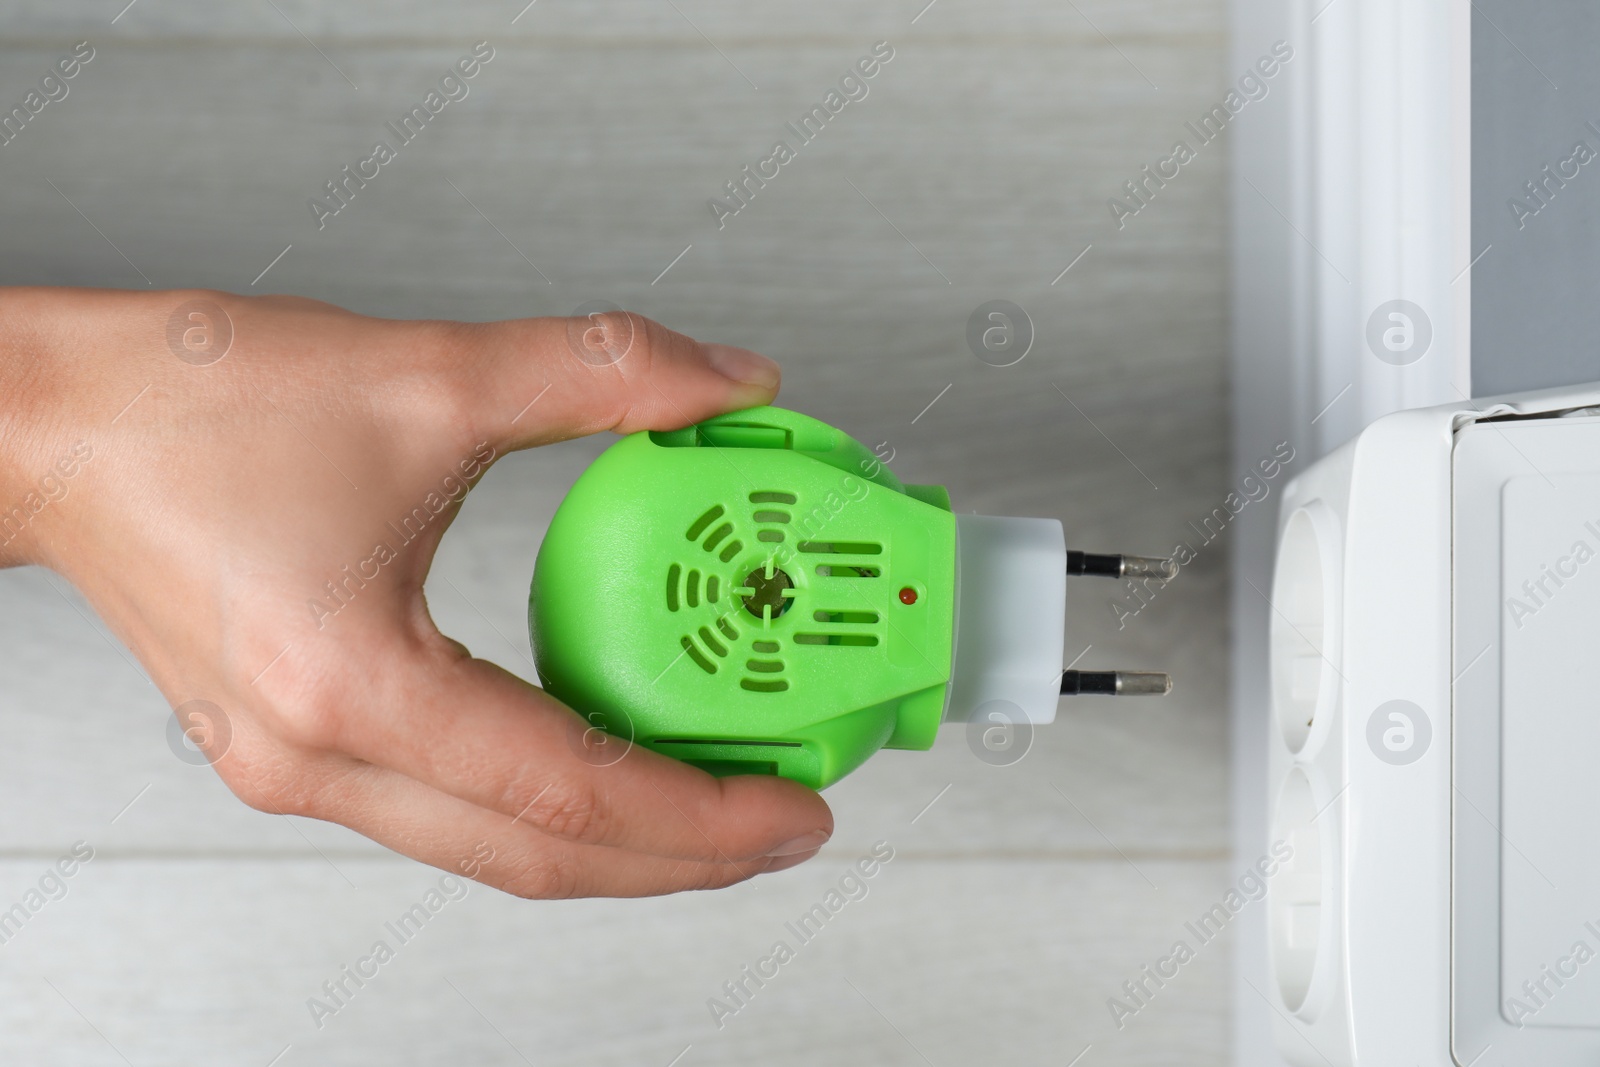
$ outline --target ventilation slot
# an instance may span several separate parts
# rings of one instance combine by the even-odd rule
[[[745,667],[753,673],[762,674],[770,674],[781,673],[784,667],[783,661],[773,660],[765,660],[749,659]]]
[[[756,652],[768,654],[779,652],[779,642],[770,640],[756,640],[752,642],[752,647]]]
[[[819,610],[814,612],[814,620],[823,623],[870,624],[878,622],[880,618],[879,613],[872,611],[827,611]]]
[[[797,741],[753,740],[747,739],[691,739],[663,738],[649,743],[656,747],[667,745],[782,748],[798,748],[803,747],[802,743]]]
[[[749,498],[751,503],[761,504],[770,503],[775,504],[794,505],[797,501],[797,497],[793,494],[780,491],[758,491],[750,493]]]
[[[722,616],[717,619],[717,626],[720,631],[727,636],[730,641],[735,641],[739,638],[739,633],[726,616]]]
[[[719,559],[723,562],[730,562],[743,548],[742,542],[736,539],[727,544],[719,555]]]
[[[881,545],[867,542],[832,542],[804,541],[798,543],[796,547],[800,552],[815,554],[819,553],[853,555],[876,555],[882,553]]]
[[[876,567],[835,565],[822,564],[817,566],[816,573],[820,576],[842,578],[878,578],[881,574],[881,569]]]
[[[719,578],[715,575],[707,575],[705,585],[705,599],[707,603],[716,603],[718,599],[719,589]]]
[[[676,613],[679,609],[678,587],[681,576],[681,567],[677,564],[672,564],[668,569],[666,599],[669,610]]]
[[[733,525],[725,522],[710,534],[702,544],[707,551],[711,551],[726,537],[733,532]]]
[[[758,540],[765,542],[772,542],[776,543],[784,541],[785,537],[784,533],[779,530],[762,530],[757,533]]]
[[[712,633],[708,627],[702,626],[698,632],[705,645],[719,657],[726,657],[728,650]]]
[[[708,674],[715,674],[717,670],[716,665],[702,653],[691,637],[686,635],[681,638],[681,644],[684,650],[695,663]]]
[[[796,644],[811,645],[870,647],[878,645],[879,641],[876,636],[868,634],[821,633],[799,633],[794,635],[793,640]]]
[[[777,523],[784,524],[790,522],[790,514],[784,511],[774,510],[762,510],[754,512],[753,520],[758,523]]]
[[[740,775],[765,775],[776,776],[778,772],[778,763],[773,761],[694,759],[685,757],[682,762],[700,769],[716,777],[724,777]]]
[[[754,692],[767,693],[774,693],[786,691],[789,687],[789,683],[781,679],[756,679],[747,677],[740,680],[740,684],[743,689]]]
[[[712,523],[724,514],[724,508],[720,505],[714,505],[698,518],[687,530],[686,539],[692,541],[697,540]]]
[[[699,584],[700,572],[696,569],[689,569],[685,593],[685,601],[688,607],[697,607],[699,603]]]

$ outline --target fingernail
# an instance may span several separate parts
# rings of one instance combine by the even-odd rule
[[[775,362],[750,350],[721,344],[706,344],[706,348],[709,364],[714,370],[725,377],[738,382],[758,386],[765,389],[775,389],[781,380],[781,370]]]
[[[782,857],[775,858],[770,861],[767,867],[763,869],[761,873],[773,873],[797,866],[811,859],[817,854],[818,850],[813,850]]]
[[[818,830],[795,838],[772,849],[766,854],[770,857],[784,857],[807,851],[813,851],[819,848],[831,837],[826,831]]]

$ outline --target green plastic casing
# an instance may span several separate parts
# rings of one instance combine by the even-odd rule
[[[720,774],[774,773],[819,789],[839,780],[883,747],[927,750],[936,739],[951,671],[955,593],[956,522],[942,486],[905,486],[862,444],[833,427],[796,412],[766,407],[723,415],[682,431],[633,433],[611,447],[582,475],[556,512],[539,552],[530,593],[529,626],[538,672],[545,689],[611,734]]]

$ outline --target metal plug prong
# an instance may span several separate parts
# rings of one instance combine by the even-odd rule
[[[1062,695],[1163,696],[1171,691],[1172,683],[1169,674],[1158,672],[1124,671],[1089,671],[1065,670],[1062,675],[1060,691]]]
[[[1115,554],[1100,554],[1069,550],[1067,554],[1067,575],[1072,576],[1092,576],[1116,578],[1149,578],[1166,581],[1176,576],[1177,567],[1171,559]]]

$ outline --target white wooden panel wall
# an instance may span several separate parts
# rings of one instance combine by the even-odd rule
[[[63,582],[34,570],[0,575],[0,908],[15,900],[76,840],[97,854],[0,954],[0,1062],[83,1065],[444,1063],[669,1064],[797,1063],[1050,1063],[1115,1064],[1224,1062],[1228,1044],[1228,948],[1211,944],[1119,1031],[1105,1000],[1161,954],[1235,878],[1226,822],[1226,542],[1202,546],[1192,530],[1227,494],[1225,145],[1210,146],[1119,231],[1105,203],[1226,91],[1220,2],[766,3],[711,0],[435,4],[212,3],[151,0],[112,5],[38,0],[0,13],[0,103],[20,96],[73,41],[91,40],[97,56],[0,156],[0,283],[191,286],[307,294],[377,314],[482,318],[567,313],[585,300],[609,299],[701,336],[754,346],[784,361],[785,402],[891,448],[906,480],[944,482],[962,510],[1059,516],[1081,546],[1157,552],[1191,540],[1200,558],[1119,633],[1103,585],[1073,585],[1069,658],[1093,643],[1083,665],[1170,667],[1179,689],[1162,704],[1073,703],[1015,767],[984,766],[951,731],[932,754],[887,753],[829,793],[840,829],[813,864],[719,895],[636,902],[523,903],[480,888],[455,904],[319,1031],[304,1001],[436,877],[334,826],[257,815],[166,749],[164,703]],[[444,629],[508,668],[529,673],[523,606],[536,543],[562,493],[605,442],[584,441],[504,460],[473,495],[444,545],[429,596]],[[724,1030],[714,1027],[704,1003],[878,838],[898,849],[895,863]],[[320,232],[305,202],[477,39],[497,55],[459,101]],[[720,231],[705,202],[880,39],[896,56],[815,143]],[[1027,359],[1003,370],[977,361],[963,339],[970,311],[995,297],[1024,305],[1038,333]]]

